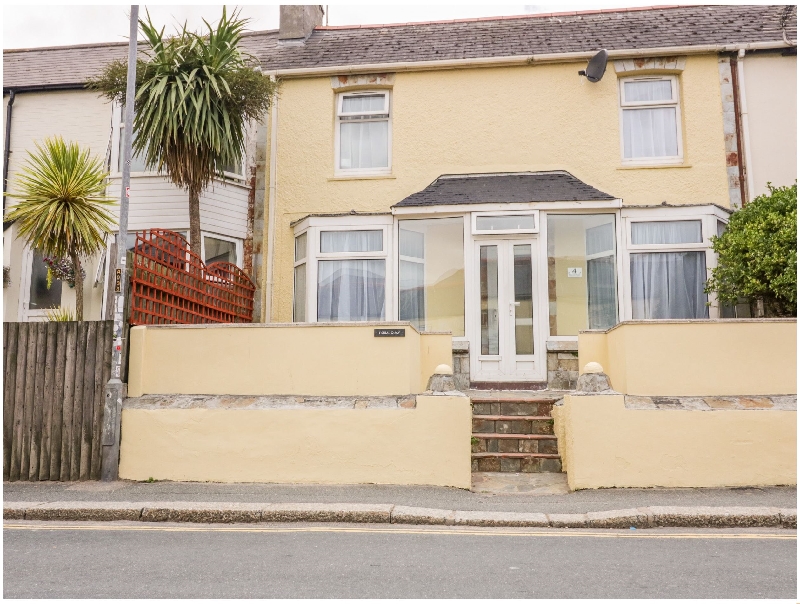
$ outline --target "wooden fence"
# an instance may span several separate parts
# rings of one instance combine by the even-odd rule
[[[130,320],[130,325],[229,323],[252,322],[254,302],[255,285],[245,273],[235,265],[227,262],[214,262],[206,265],[199,254],[192,251],[186,239],[178,233],[162,229],[152,229],[137,232],[132,261]]]
[[[101,441],[104,401],[104,387],[110,377],[113,321],[86,321],[82,322],[37,322],[4,324],[3,457],[3,480],[83,480],[100,478],[102,445]]]

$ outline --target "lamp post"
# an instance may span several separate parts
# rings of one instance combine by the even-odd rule
[[[126,272],[128,216],[130,193],[130,180],[136,72],[138,23],[138,5],[132,5],[130,15],[130,29],[124,123],[122,146],[123,161],[119,219],[119,230],[116,249],[117,255],[114,269],[113,330],[113,340],[111,366],[111,377],[105,388],[104,413],[102,435],[102,453],[101,478],[105,481],[118,479],[120,427],[122,401],[125,395],[125,386],[121,380],[125,348],[123,342],[125,319],[124,315],[127,280]]]

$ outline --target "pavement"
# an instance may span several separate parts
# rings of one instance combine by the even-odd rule
[[[113,482],[44,483],[4,482],[4,519],[98,520],[146,520],[204,522],[249,522],[290,521],[363,522],[492,526],[586,527],[723,526],[763,526],[796,528],[796,487],[781,487],[708,489],[608,489],[567,492],[561,474],[527,474],[474,474],[472,491],[441,487],[378,485],[316,485],[242,484],[119,481]]]
[[[673,529],[630,530],[528,529],[459,527],[418,527],[405,525],[265,524],[238,525],[123,522],[84,523],[5,521],[3,545],[3,596],[10,598],[161,598],[254,597],[265,598],[668,598],[747,598],[794,599],[797,593],[797,545],[795,532],[781,529]]]

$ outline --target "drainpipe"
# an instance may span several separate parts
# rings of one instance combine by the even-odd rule
[[[265,305],[263,314],[264,322],[272,323],[272,310],[275,248],[275,216],[277,201],[277,138],[278,116],[278,96],[276,93],[271,110],[270,145],[269,197],[268,202],[268,217],[267,236],[268,240],[265,293]]]
[[[6,196],[8,177],[10,153],[10,144],[11,128],[12,110],[15,98],[15,89],[9,90],[9,99],[7,105],[7,110],[5,134],[4,151],[3,176],[3,223],[4,232],[12,223],[6,223],[5,219],[6,201]]]
[[[752,159],[749,129],[749,121],[747,104],[746,89],[744,74],[744,65],[745,49],[739,49],[736,63],[739,103],[739,111],[744,141],[744,161],[748,162]],[[747,201],[753,198],[755,193],[752,170],[752,164],[749,169],[744,168],[747,186]],[[743,206],[746,200],[743,197]]]
[[[746,184],[747,173],[746,166],[746,153],[744,146],[742,130],[742,119],[740,99],[739,65],[741,63],[735,55],[730,58],[730,63],[731,83],[733,91],[733,99],[735,123],[735,128],[737,148],[737,160],[741,207],[744,207],[749,200],[748,191]]]

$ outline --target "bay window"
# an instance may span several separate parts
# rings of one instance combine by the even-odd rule
[[[708,300],[704,290],[706,278],[708,244],[703,235],[703,220],[699,218],[686,220],[665,220],[631,221],[629,236],[631,319],[700,319],[709,317]]]
[[[385,321],[390,315],[387,302],[387,290],[389,282],[388,252],[391,217],[372,217],[368,219],[350,218],[344,223],[334,218],[311,217],[295,225],[294,252],[294,287],[293,320],[297,322]]]
[[[682,158],[682,146],[680,132],[680,116],[677,78],[673,76],[663,77],[625,78],[620,80],[620,101],[622,144],[622,157],[624,163],[679,163]]]
[[[390,93],[386,91],[372,92],[344,93],[337,97],[336,128],[336,172],[344,174],[353,173],[389,173],[391,165]]]

